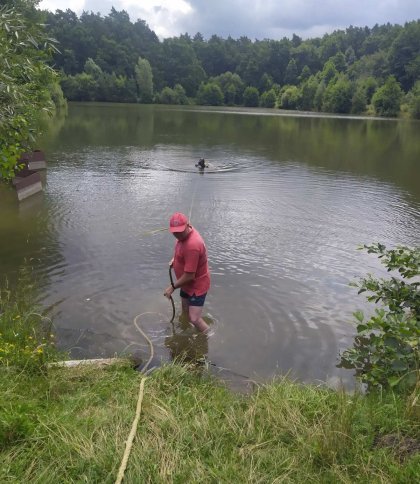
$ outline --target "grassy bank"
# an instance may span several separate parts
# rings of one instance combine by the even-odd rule
[[[280,380],[260,388],[251,396],[234,395],[214,381],[182,366],[172,365],[154,372],[146,381],[141,419],[127,469],[125,482],[352,482],[415,482],[420,471],[420,455],[410,454],[419,438],[419,423],[413,399],[404,400],[393,395],[350,396],[339,392]],[[126,364],[103,369],[85,368],[54,368],[43,374],[31,375],[2,367],[0,371],[0,482],[114,482],[134,415],[141,376]]]
[[[317,483],[402,483],[415,482],[420,472],[420,421],[419,392],[404,396],[393,394],[350,395],[320,387],[299,384],[282,379],[260,387],[251,396],[235,395],[203,371],[173,363],[156,371],[146,381],[141,418],[126,472],[125,483],[164,483],[169,482],[220,483],[312,482]],[[63,483],[111,483],[115,481],[135,413],[141,375],[132,369],[129,362],[105,368],[82,367],[69,369],[49,366],[49,362],[64,357],[55,352],[51,321],[41,314],[34,301],[35,288],[24,271],[20,285],[12,290],[6,285],[0,291],[0,482]]]

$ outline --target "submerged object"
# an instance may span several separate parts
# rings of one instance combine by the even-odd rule
[[[208,168],[208,163],[207,165],[204,158],[200,158],[198,162],[195,166],[201,169]]]

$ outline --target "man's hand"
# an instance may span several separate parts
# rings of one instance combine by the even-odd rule
[[[173,268],[171,267],[173,267],[174,258],[172,258],[169,263],[169,267]]]
[[[172,295],[174,291],[174,289],[171,284],[170,286],[169,286],[165,289],[164,296],[168,298],[169,300]]]

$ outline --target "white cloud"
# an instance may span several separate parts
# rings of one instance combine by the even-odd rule
[[[295,33],[305,38],[319,36],[337,29],[341,29],[351,26],[371,26],[388,22],[403,24],[404,22],[420,18],[420,0],[203,0],[42,0],[40,7],[52,10],[69,8],[79,14],[84,10],[98,12],[104,15],[108,14],[112,5],[118,10],[126,9],[132,21],[143,18],[159,37],[176,36],[187,31],[191,36],[200,31],[207,38],[214,34],[224,37],[230,35],[235,38],[245,36],[254,39],[290,37]]]
[[[42,0],[39,5],[39,8],[54,11],[58,9],[63,10],[69,9],[75,12],[80,13],[83,9],[85,3],[89,3],[84,0]]]

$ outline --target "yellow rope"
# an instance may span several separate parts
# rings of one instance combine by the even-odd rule
[[[132,425],[131,430],[126,443],[126,446],[122,461],[119,470],[115,484],[121,484],[127,465],[133,442],[136,432],[141,412],[141,409],[144,391],[144,384],[147,377],[143,377],[141,381],[138,399],[135,418]]]
[[[127,465],[138,424],[140,418],[142,402],[144,393],[144,384],[147,377],[143,377],[140,384],[140,388],[137,403],[136,413],[132,425],[130,433],[127,440],[125,449],[115,484],[121,484]],[[154,349],[152,341],[150,339],[137,323],[138,318],[146,314],[151,314],[149,313],[141,313],[134,318],[133,322],[139,332],[141,333],[148,343],[150,348],[150,356],[142,370],[143,374],[147,369],[154,356]]]
[[[139,314],[134,318],[133,322],[138,331],[139,331],[146,340],[148,342],[150,350],[150,356],[148,360],[144,366],[142,370],[143,374],[147,369],[154,356],[154,349],[152,341],[151,341],[147,335],[141,328],[138,324],[137,322],[138,318],[147,314],[156,314],[152,312],[145,312],[140,314]]]

